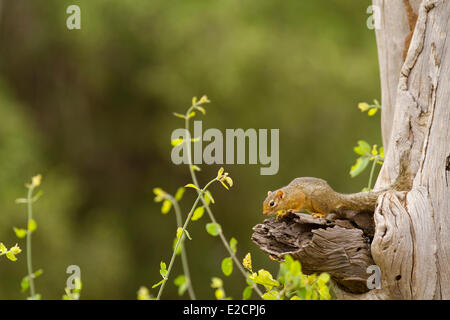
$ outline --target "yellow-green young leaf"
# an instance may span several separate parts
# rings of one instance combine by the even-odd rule
[[[0,243],[0,253],[4,253],[8,251],[6,247],[3,243]]]
[[[213,277],[211,280],[211,288],[219,288],[223,287],[223,281],[219,278],[217,277]]]
[[[262,269],[261,269],[257,272],[259,273],[254,273],[248,277],[256,283],[265,286],[267,290],[271,290],[273,286],[274,287],[278,287],[280,285],[279,282],[272,277],[271,273],[266,270]]]
[[[222,177],[222,176],[224,172],[224,168],[222,167],[218,170],[217,177],[218,178]]]
[[[28,300],[41,300],[41,294],[36,294],[33,296],[31,296],[26,299]]]
[[[185,119],[186,117],[182,114],[174,112],[173,115],[179,118]]]
[[[187,117],[187,119],[189,119],[195,116],[197,114],[193,111],[190,113],[189,114]]]
[[[222,300],[224,298],[225,294],[223,289],[219,288],[220,289],[215,290],[215,296],[217,300]]]
[[[358,145],[364,153],[364,154],[366,153],[370,153],[371,149],[371,147],[367,142],[363,140],[360,140],[356,143],[358,143]]]
[[[155,288],[159,286],[166,281],[166,279],[162,279],[162,280],[152,286],[152,288]]]
[[[200,167],[199,167],[195,165],[191,165],[192,170],[195,171],[201,171]]]
[[[252,272],[252,262],[251,255],[250,253],[246,253],[248,254],[244,257],[243,261],[243,265],[248,271]]]
[[[204,116],[206,114],[206,110],[202,107],[201,106],[196,106],[195,109],[199,110]]]
[[[16,228],[14,227],[13,229],[15,233],[18,238],[24,238],[26,236],[27,232],[25,229],[20,228]]]
[[[321,273],[318,279],[318,281],[319,281],[325,284],[326,283],[330,280],[330,275],[327,273]]]
[[[195,95],[192,99],[192,105],[195,105],[197,102],[197,98]]]
[[[293,296],[293,298],[292,296],[290,300],[303,300],[301,298],[297,296]]]
[[[182,198],[184,194],[185,190],[185,188],[183,187],[179,187],[181,188],[178,188],[176,193],[175,195],[175,199],[178,201],[180,201]]]
[[[15,246],[11,247],[9,251],[15,255],[18,254],[22,251],[18,246],[17,243]]]
[[[199,188],[193,184],[188,184],[184,186],[187,188],[193,188],[197,190],[199,190]]]
[[[215,201],[212,195],[208,189],[205,193],[205,201],[208,205],[210,202],[214,204],[215,202]]]
[[[382,158],[384,158],[385,154],[384,156],[384,148],[382,147],[379,148],[379,153]]]
[[[29,280],[28,276],[27,276],[23,278],[20,285],[21,285],[21,291],[24,292],[29,288]]]
[[[200,100],[199,103],[201,104],[210,103],[210,101],[206,95],[203,95]]]
[[[161,211],[163,214],[167,214],[170,210],[172,206],[172,204],[170,200],[164,200],[163,205],[162,203]]]
[[[137,300],[150,300],[151,298],[150,293],[147,287],[143,286],[141,286],[138,291],[137,294]]]
[[[28,222],[28,231],[33,232],[37,229],[37,224],[35,220],[34,219],[30,219]]]
[[[376,144],[372,146],[371,154],[373,155],[377,155],[378,153],[377,149],[377,145]]]
[[[236,254],[237,248],[237,244],[238,242],[233,236],[230,240],[230,246],[234,254],[235,252]]]
[[[252,287],[250,286],[248,286],[244,289],[243,294],[243,300],[247,300],[251,298],[252,292]]]
[[[220,229],[221,231],[221,226],[219,224],[215,223],[209,223],[206,225],[206,229],[209,234],[213,236],[215,236],[219,235]]]
[[[182,296],[187,289],[188,287],[188,283],[186,278],[185,275],[180,275],[174,280],[174,284],[178,287],[178,292],[179,296]]]
[[[183,245],[181,242],[176,252],[176,255],[179,255],[181,253],[181,249]],[[172,249],[173,250],[175,250],[176,244],[178,240],[177,238],[174,238]]]
[[[181,236],[183,232],[183,228],[179,227],[177,230],[176,235],[176,236],[178,240]]]
[[[10,251],[6,253],[6,257],[10,260],[12,261],[16,261],[17,259],[14,254]]]
[[[220,179],[221,184],[228,190],[229,190],[228,186],[221,180]]]
[[[201,207],[196,208],[191,219],[193,221],[199,220],[203,215],[204,213],[205,208],[203,206],[199,206]]]
[[[368,112],[368,116],[372,116],[376,114],[378,109],[376,108],[371,108]]]
[[[181,144],[182,142],[183,144],[183,139],[181,138],[177,139],[175,139],[171,141],[171,145],[173,146],[177,146]]]
[[[225,257],[222,261],[221,267],[223,272],[225,276],[230,276],[233,270],[233,262],[230,256],[226,258]]]
[[[351,177],[355,177],[361,173],[366,168],[370,161],[368,157],[359,157],[356,161],[356,162],[351,168],[350,173]]]
[[[278,291],[274,290],[272,290],[267,292],[261,297],[265,300],[280,300],[280,296]]]
[[[370,107],[370,105],[368,103],[364,102],[361,103],[360,104],[359,102],[358,107],[361,111],[362,112],[363,112],[367,111]]]

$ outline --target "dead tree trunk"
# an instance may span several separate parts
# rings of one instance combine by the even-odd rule
[[[413,181],[411,190],[407,192],[388,191],[379,197],[376,209],[373,214],[374,228],[369,225],[371,220],[358,215],[344,220],[328,221],[309,220],[300,214],[281,221],[269,219],[254,228],[255,232],[252,238],[263,250],[280,258],[288,252],[301,261],[307,272],[328,271],[337,285],[335,290],[339,298],[348,299],[450,299],[450,129],[450,0],[374,0],[374,5],[381,9],[381,26],[376,31],[382,90],[382,130],[386,159],[377,181],[376,188],[388,187],[398,174],[400,157],[408,157]],[[381,269],[381,288],[368,291],[364,280],[370,275],[363,272],[372,262]]]

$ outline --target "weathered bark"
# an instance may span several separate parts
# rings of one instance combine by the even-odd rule
[[[283,259],[284,255],[288,254],[302,262],[302,271],[307,274],[318,272],[328,272],[334,281],[351,293],[362,293],[367,291],[367,281],[368,275],[366,271],[367,267],[374,264],[371,257],[369,243],[371,234],[373,235],[372,215],[363,215],[358,226],[355,221],[337,219],[332,221],[314,218],[309,214],[296,213],[280,220],[274,218],[265,220],[263,224],[259,224],[253,228],[254,232],[252,239],[261,249],[276,258]],[[366,233],[357,227],[366,227]]]
[[[409,29],[404,1],[398,0],[374,0],[374,4],[381,7],[381,27],[377,32],[377,38],[382,86],[382,129],[384,146],[387,151],[385,161],[376,184],[376,188],[388,187],[398,174],[400,157],[409,158],[409,168],[413,181],[412,189],[408,192],[389,191],[380,196],[374,213],[375,233],[370,249],[374,263],[381,269],[381,289],[375,289],[363,294],[354,294],[345,284],[335,288],[339,297],[345,299],[450,299],[450,129],[450,40],[450,0],[424,0],[418,6],[416,1],[410,1],[418,16],[406,59],[403,64],[402,52]],[[310,256],[300,256],[300,260],[304,266],[317,258]],[[325,252],[336,244],[323,241]],[[342,242],[340,248],[348,248],[348,243]],[[324,233],[317,229],[314,235]],[[277,238],[273,236],[272,241],[279,242]],[[323,271],[318,266],[316,271]],[[331,275],[337,270],[330,270]],[[277,229],[279,235],[283,230]]]

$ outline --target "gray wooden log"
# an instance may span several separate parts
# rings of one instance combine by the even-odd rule
[[[315,218],[308,214],[296,213],[279,220],[276,218],[266,219],[263,224],[255,225],[252,239],[262,250],[278,259],[283,259],[284,255],[289,254],[295,259],[299,260],[302,265],[302,271],[307,274],[324,272],[328,272],[332,278],[343,290],[353,293],[362,293],[368,291],[367,284],[367,278],[371,275],[366,272],[368,266],[374,265],[370,252],[369,242],[373,231],[373,221],[370,214],[364,213],[351,220],[341,219],[330,220],[322,218]],[[366,226],[366,232],[359,228],[358,224]]]

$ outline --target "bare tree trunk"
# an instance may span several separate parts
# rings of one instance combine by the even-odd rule
[[[412,189],[407,192],[389,191],[380,196],[374,213],[375,231],[369,250],[374,262],[381,269],[381,287],[361,294],[339,282],[338,274],[346,274],[341,270],[328,270],[338,285],[335,290],[340,298],[349,299],[450,299],[450,132],[449,128],[450,120],[450,0],[374,0],[374,4],[381,9],[381,28],[376,31],[381,76],[382,98],[382,129],[384,146],[387,151],[385,161],[377,181],[376,188],[388,187],[398,174],[400,157],[409,159],[409,168],[413,181]],[[285,248],[287,232],[281,238],[282,225],[271,225],[272,230],[255,227],[254,241],[264,250],[280,256],[287,253],[298,254],[303,246],[313,244],[319,238],[328,236],[318,229],[310,228],[308,242],[290,242],[295,245]],[[325,257],[336,251],[336,231],[343,240],[353,236],[356,243],[361,241],[352,228],[344,229],[334,226],[327,226],[335,229],[322,244],[321,251],[297,256],[302,263],[310,264],[318,257]],[[351,261],[356,254],[347,255],[348,244],[340,243],[346,255],[336,256],[339,266],[345,266],[347,260]],[[366,256],[360,268],[371,262]],[[417,23],[411,25],[412,19],[417,13]],[[299,231],[303,222],[298,220],[296,224]],[[357,281],[365,281],[359,272]],[[323,271],[320,266],[311,271]],[[268,222],[261,225],[269,227]],[[410,34],[410,25],[414,32]],[[352,227],[360,227],[354,223]],[[263,238],[268,242],[262,243]]]

